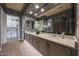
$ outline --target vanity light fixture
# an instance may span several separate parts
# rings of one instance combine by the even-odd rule
[[[39,5],[35,5],[35,8],[38,9],[39,7]]]
[[[46,10],[43,8],[41,8],[41,12],[44,12]]]
[[[28,13],[33,14],[33,12],[31,11]]]
[[[37,16],[37,13],[33,14],[36,16]]]

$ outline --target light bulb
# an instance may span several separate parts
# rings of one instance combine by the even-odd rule
[[[42,7],[41,12],[45,11]]]
[[[34,12],[30,11],[29,13],[32,14]]]
[[[39,5],[35,5],[35,8],[38,9],[39,7]]]
[[[33,14],[36,16],[37,16],[37,13]]]

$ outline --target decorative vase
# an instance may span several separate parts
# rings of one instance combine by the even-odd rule
[[[39,30],[38,32],[37,30],[36,34],[40,34]]]

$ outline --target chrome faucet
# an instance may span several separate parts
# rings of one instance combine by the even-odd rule
[[[62,40],[63,39],[65,34],[65,33],[64,31],[61,35]]]

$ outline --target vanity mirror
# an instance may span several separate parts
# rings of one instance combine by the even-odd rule
[[[64,32],[65,32],[65,35],[75,35],[75,16],[73,14],[75,13],[73,11],[75,10],[71,9],[73,8],[66,10],[54,15],[52,15],[46,18],[44,18],[43,23],[44,24],[47,26],[46,30],[43,32],[47,32],[60,34]],[[72,13],[72,12],[73,12],[73,13]]]

